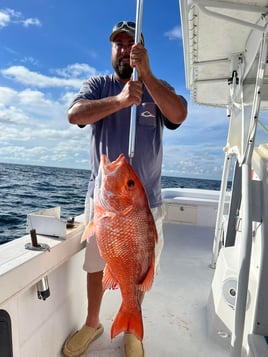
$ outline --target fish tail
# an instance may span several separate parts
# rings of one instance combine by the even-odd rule
[[[128,332],[134,334],[141,342],[143,338],[143,326],[142,315],[141,310],[137,309],[133,312],[134,311],[130,312],[124,309],[122,305],[121,305],[120,309],[112,325],[111,330],[111,339],[112,339],[122,332]]]
[[[146,275],[146,276],[144,280],[140,285],[139,283],[139,290],[143,291],[147,291],[151,289],[153,282],[154,278],[155,262],[155,255],[153,251],[151,264],[150,266]]]

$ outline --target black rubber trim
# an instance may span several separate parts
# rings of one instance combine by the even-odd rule
[[[0,309],[0,357],[13,357],[12,342],[12,338],[11,321],[10,317],[7,311]]]

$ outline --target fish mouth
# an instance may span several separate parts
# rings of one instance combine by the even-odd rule
[[[100,163],[101,170],[104,174],[108,176],[115,175],[117,171],[117,170],[121,165],[124,160],[126,160],[124,154],[121,153],[116,160],[115,160],[111,162],[108,157],[104,154],[101,155],[101,165]]]
[[[94,197],[98,200],[102,207],[110,211],[117,212],[109,203],[107,199],[106,200],[107,197],[111,197],[115,198],[117,195],[107,190],[107,186],[105,189],[105,198],[104,196],[104,178],[110,176],[115,176],[119,167],[121,166],[125,159],[124,155],[120,154],[116,160],[111,162],[108,157],[104,154],[101,155],[101,160],[97,177],[95,183],[95,192]]]

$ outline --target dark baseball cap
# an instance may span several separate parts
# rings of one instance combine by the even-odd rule
[[[135,30],[136,26],[135,22],[127,21],[120,21],[114,26],[111,34],[109,38],[111,42],[113,42],[117,34],[118,34],[122,32],[126,32],[127,33],[134,38],[135,38]],[[141,32],[140,41],[144,46],[144,38],[142,33]]]

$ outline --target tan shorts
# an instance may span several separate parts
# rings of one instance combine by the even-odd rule
[[[95,236],[94,236],[89,239],[85,252],[85,259],[84,263],[83,268],[86,272],[91,273],[97,272],[103,270],[105,266],[105,262],[100,255],[96,241]],[[155,222],[158,235],[158,241],[155,247],[155,255],[156,259],[155,264],[155,272],[159,274],[160,268],[160,258],[164,243],[163,232],[163,220],[165,212],[164,209],[164,205],[151,209]],[[85,225],[92,219],[93,215],[93,199],[87,195],[85,203]]]

